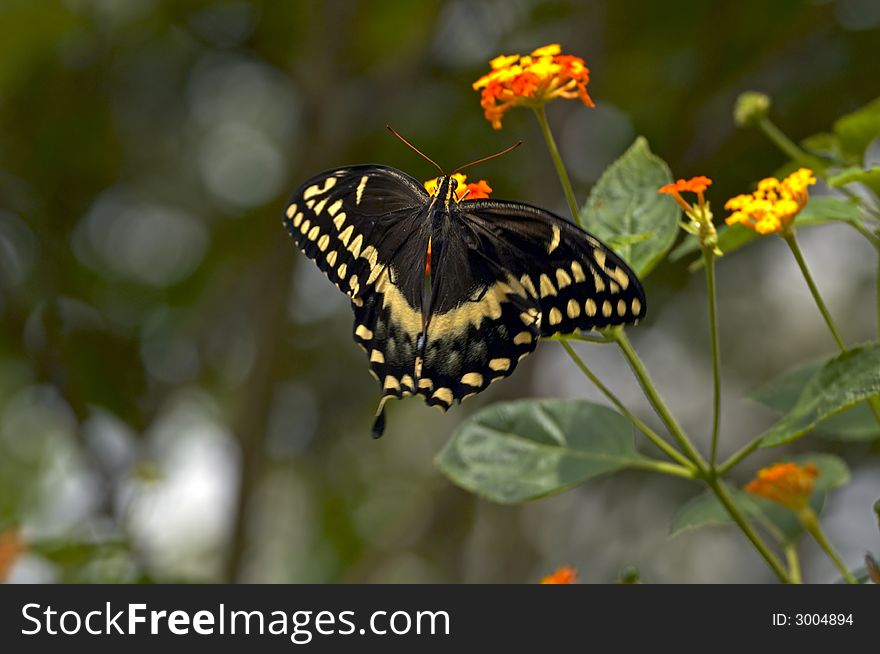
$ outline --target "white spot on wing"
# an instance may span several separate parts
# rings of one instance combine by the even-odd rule
[[[551,225],[552,233],[552,238],[547,250],[548,254],[550,254],[559,246],[561,238],[560,228],[556,225]]]
[[[365,174],[361,179],[358,187],[356,193],[356,204],[359,205],[361,201],[363,193],[369,178]]]
[[[316,184],[309,187],[303,192],[303,199],[307,200],[313,196],[322,194],[327,192],[335,185],[337,181],[335,177],[329,176],[324,182],[322,186]]]

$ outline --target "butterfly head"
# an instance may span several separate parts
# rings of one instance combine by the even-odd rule
[[[457,200],[456,190],[459,183],[453,176],[442,175],[437,178],[436,188],[432,197],[441,201],[446,204]]]

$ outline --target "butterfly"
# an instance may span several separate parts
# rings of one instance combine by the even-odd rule
[[[539,337],[638,322],[646,313],[646,298],[638,278],[625,262],[599,239],[552,212],[524,203],[492,199],[458,200],[456,178],[441,174],[432,195],[410,175],[384,165],[355,165],[322,172],[302,184],[291,196],[282,220],[301,251],[350,299],[354,317],[353,339],[368,355],[370,372],[381,385],[381,397],[372,432],[376,439],[384,433],[386,400],[416,395],[441,411],[486,389],[493,382],[511,375],[521,360],[535,349]]]

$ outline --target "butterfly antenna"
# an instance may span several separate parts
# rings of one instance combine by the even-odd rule
[[[451,173],[454,174],[469,167],[501,156],[510,152],[518,147],[522,144],[521,140],[513,145],[501,151],[486,157],[482,158],[459,167]]]
[[[389,125],[385,125],[387,129],[406,145],[435,166],[439,171],[441,176],[445,174],[440,166],[408,141]]]

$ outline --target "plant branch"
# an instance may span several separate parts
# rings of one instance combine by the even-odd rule
[[[790,231],[781,235],[789,247],[796,260],[808,286],[816,304],[838,347],[842,353],[846,352],[846,347],[840,334],[821,295],[810,272],[796,239],[794,232]]]
[[[712,477],[706,480],[710,488],[742,531],[778,577],[784,583],[791,583],[791,579],[776,555],[772,552],[754,530],[733,500],[728,490],[718,478]]]
[[[656,446],[670,458],[680,464],[692,474],[695,469],[692,463],[646,424],[631,412],[622,402],[591,370],[568,342],[560,340],[562,346],[577,366],[584,374],[611,402],[624,416]]]
[[[713,411],[711,445],[710,462],[710,467],[714,469],[717,459],[717,451],[719,435],[721,402],[720,357],[717,317],[717,299],[715,279],[715,255],[711,248],[703,247],[703,255],[705,263],[711,343],[713,374]]]
[[[850,584],[858,584],[858,582],[843,562],[839,554],[833,546],[828,540],[821,527],[818,517],[812,508],[808,507],[798,513],[799,520],[806,530],[808,531],[839,570],[846,581]]]
[[[533,108],[536,116],[562,186],[575,224],[582,227],[577,203],[570,180],[549,125],[543,105]]]
[[[616,327],[607,331],[621,350],[638,380],[645,394],[652,406],[684,453],[703,474],[707,472],[706,462],[694,446],[669,410],[660,396],[647,370],[638,355],[633,348],[623,329]]]
[[[796,545],[789,543],[784,546],[784,552],[788,566],[789,576],[792,583],[797,584],[802,584],[802,578],[800,564]]]
[[[762,440],[762,436],[758,436],[749,442],[732,455],[721,465],[717,468],[716,473],[718,476],[722,476],[739,463],[743,459],[759,447]]]

